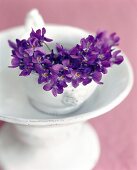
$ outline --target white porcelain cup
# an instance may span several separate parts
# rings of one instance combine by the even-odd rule
[[[43,89],[43,85],[45,84],[38,84],[37,82],[38,78],[38,74],[31,74],[31,75],[25,78],[25,84],[27,95],[31,104],[37,109],[45,113],[54,115],[58,115],[67,114],[73,112],[79,108],[92,94],[97,86],[95,82],[92,81],[91,83],[85,86],[81,84],[76,88],[75,88],[69,83],[62,94],[58,94],[57,97],[54,97],[51,91],[44,91]],[[88,33],[80,29],[67,26],[48,25],[47,28],[47,37],[53,38],[54,42],[50,47],[50,42],[49,44],[50,48],[54,48],[56,43],[60,43],[66,48],[70,48],[79,43],[80,39],[87,36],[89,34]]]

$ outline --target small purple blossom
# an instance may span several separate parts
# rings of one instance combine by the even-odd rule
[[[12,55],[11,64],[10,68],[16,68],[18,67],[21,71],[19,76],[28,76],[34,73],[38,74],[38,84],[43,84],[43,89],[46,91],[51,91],[54,96],[63,93],[64,89],[68,86],[68,83],[71,83],[74,88],[77,88],[80,84],[87,85],[93,81],[99,84],[104,84],[101,82],[103,74],[107,74],[109,68],[114,64],[118,65],[122,63],[124,58],[123,57],[120,50],[116,50],[114,46],[118,46],[119,42],[119,37],[114,33],[110,34],[110,35],[106,32],[99,32],[94,36],[90,35],[86,38],[81,38],[80,43],[69,49],[64,48],[63,45],[56,44],[56,49],[55,51],[49,48],[48,45],[52,40],[52,39],[45,37],[46,29],[42,28],[35,31],[32,28],[29,38],[21,40],[17,39],[15,43],[9,40],[9,45],[12,49]]]

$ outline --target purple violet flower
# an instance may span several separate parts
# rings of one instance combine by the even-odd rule
[[[12,55],[11,64],[10,68],[14,68],[18,67],[21,71],[19,75],[22,76],[28,76],[34,73],[38,75],[38,84],[43,84],[43,89],[46,91],[51,91],[54,96],[63,93],[64,89],[68,86],[68,83],[71,83],[74,88],[76,88],[81,84],[86,85],[94,81],[99,84],[103,84],[101,82],[103,74],[107,74],[108,68],[114,64],[118,65],[122,63],[124,59],[122,55],[120,50],[116,50],[114,46],[118,46],[119,42],[119,37],[114,33],[110,34],[110,35],[106,32],[99,32],[94,36],[90,35],[86,38],[82,38],[80,41],[80,44],[76,44],[75,46],[70,49],[65,49],[61,44],[56,44],[56,50],[50,49],[47,43],[51,43],[52,39],[45,37],[46,29],[42,28],[35,31],[32,29],[29,39],[18,40],[17,38],[15,43],[9,40],[9,45],[12,49]],[[45,47],[48,47],[47,51]]]

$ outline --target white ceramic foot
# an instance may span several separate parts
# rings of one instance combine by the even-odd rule
[[[98,140],[96,133],[93,128],[86,123],[82,123],[60,127],[54,127],[50,128],[27,126],[18,126],[7,123],[1,130],[0,135],[0,165],[2,165],[3,170],[91,170],[95,165],[98,159],[100,151]]]

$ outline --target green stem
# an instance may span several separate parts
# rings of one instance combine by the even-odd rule
[[[47,43],[43,42],[46,46],[49,51],[51,52],[51,50],[49,46],[48,47]]]

